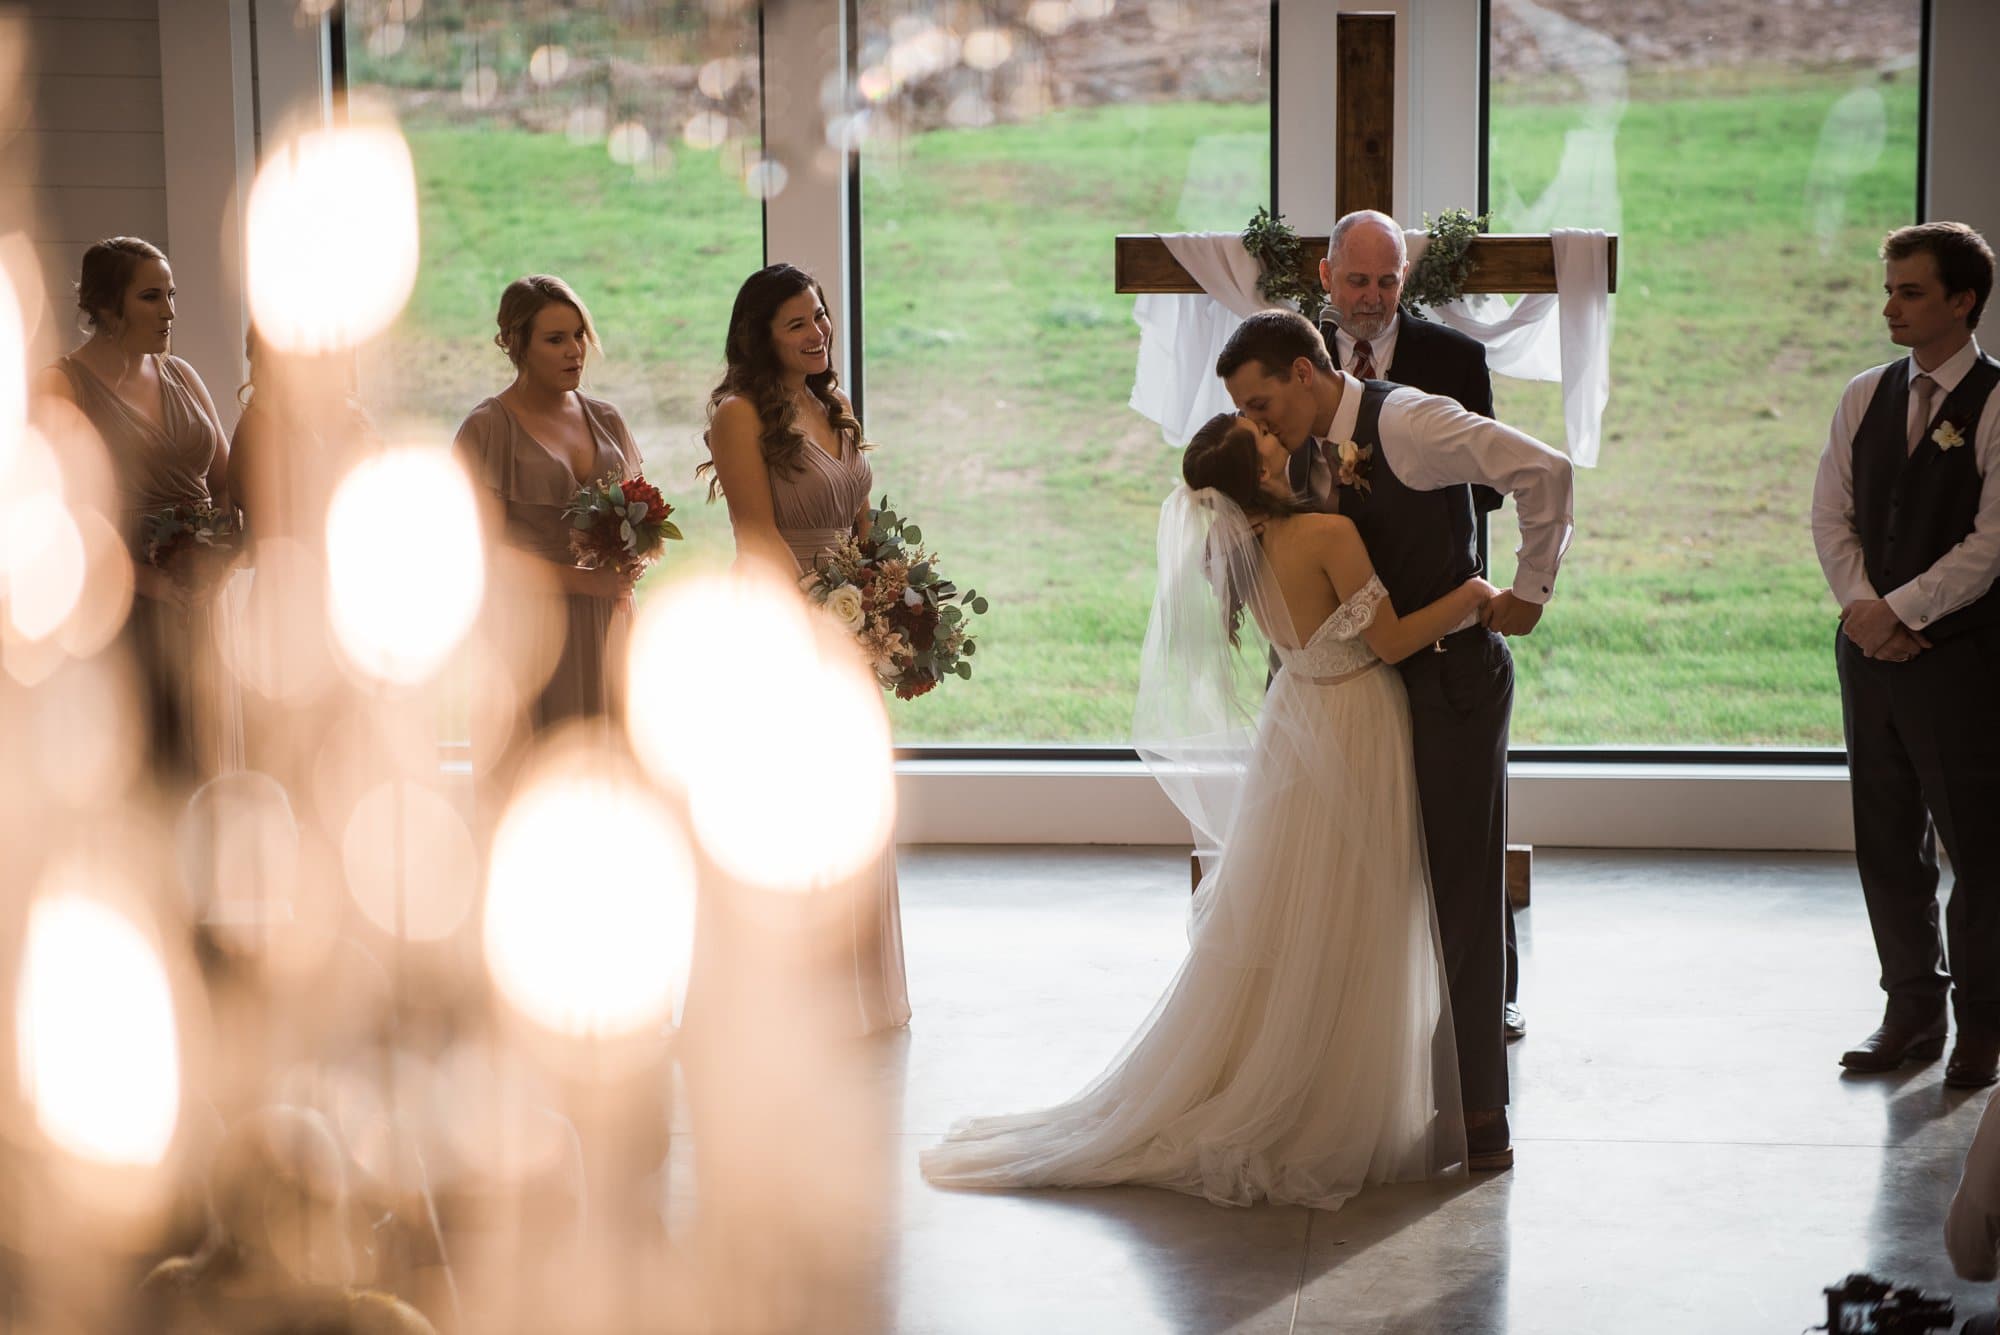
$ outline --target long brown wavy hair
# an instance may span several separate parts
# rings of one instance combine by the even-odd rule
[[[811,275],[791,264],[777,263],[753,273],[738,291],[731,314],[725,348],[726,371],[708,398],[707,415],[711,430],[716,410],[724,399],[739,394],[757,410],[762,429],[759,445],[767,469],[776,474],[795,475],[805,468],[803,450],[813,447],[797,420],[797,407],[785,389],[772,337],[772,326],[780,307],[803,292],[813,292],[824,307],[824,291]],[[830,365],[825,372],[807,377],[807,386],[826,410],[830,424],[843,441],[867,450],[860,421],[835,394],[839,378]],[[710,501],[722,495],[710,444],[711,458],[697,467],[697,477],[708,477]]]
[[[1311,508],[1297,501],[1277,499],[1262,490],[1255,433],[1237,413],[1223,413],[1213,416],[1195,432],[1185,450],[1182,463],[1183,480],[1192,490],[1211,488],[1229,498],[1253,521],[1305,513]],[[1232,583],[1226,593],[1229,642],[1239,644],[1245,593]]]

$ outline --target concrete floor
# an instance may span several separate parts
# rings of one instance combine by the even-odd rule
[[[1105,1066],[1154,999],[1185,947],[1186,857],[1169,849],[911,848],[900,864],[914,1022],[907,1033],[873,1040],[867,1058],[881,1094],[902,1112],[897,1142],[881,1165],[888,1201],[852,1317],[825,1326],[919,1332],[1678,1332],[1790,1334],[1825,1319],[1821,1288],[1858,1269],[1956,1297],[1962,1317],[1992,1304],[1992,1289],[1955,1280],[1941,1250],[1941,1220],[1986,1096],[1944,1090],[1941,1062],[1878,1078],[1845,1077],[1835,1058],[1879,1018],[1873,954],[1850,859],[1836,856],[1537,851],[1533,906],[1519,917],[1529,1037],[1513,1047],[1515,1170],[1434,1187],[1373,1189],[1334,1214],[1280,1206],[1238,1211],[1152,1189],[986,1194],[936,1191],[918,1176],[915,1155],[960,1116],[1036,1108],[1070,1093]]]

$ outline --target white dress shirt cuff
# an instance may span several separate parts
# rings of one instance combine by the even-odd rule
[[[1553,587],[1556,580],[1556,573],[1553,569],[1545,571],[1525,564],[1517,566],[1515,580],[1512,587],[1513,594],[1520,600],[1544,605],[1551,600]]]
[[[1918,587],[1917,581],[1912,580],[1887,594],[1884,600],[1905,627],[1920,633],[1926,628],[1931,618],[1929,601]]]

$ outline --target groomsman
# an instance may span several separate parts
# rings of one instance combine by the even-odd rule
[[[1471,412],[1494,418],[1492,388],[1483,345],[1467,335],[1399,309],[1401,292],[1411,266],[1402,227],[1392,217],[1375,210],[1361,210],[1341,217],[1331,232],[1328,256],[1319,263],[1319,278],[1329,302],[1320,319],[1320,332],[1337,365],[1359,380],[1382,379],[1452,399]],[[1525,1035],[1525,1021],[1518,1004],[1519,968],[1515,922],[1510,900],[1506,921],[1506,976],[1503,1024],[1509,1042]],[[1471,492],[1476,510],[1489,513],[1502,503],[1498,491],[1475,485]],[[1434,866],[1451,851],[1434,846],[1429,852]]]
[[[1399,613],[1425,605],[1473,575],[1482,564],[1471,488],[1484,485],[1514,495],[1523,533],[1514,587],[1498,593],[1476,617],[1399,665],[1410,702],[1415,770],[1452,1009],[1471,1169],[1497,1170],[1512,1166],[1503,1022],[1507,741],[1513,690],[1512,660],[1502,636],[1532,632],[1551,593],[1572,532],[1572,481],[1569,460],[1540,442],[1448,399],[1378,380],[1360,381],[1336,367],[1317,328],[1294,311],[1265,311],[1247,318],[1226,343],[1216,368],[1238,410],[1273,432],[1291,453],[1290,481],[1304,499],[1352,518]]]
[[[1841,398],[1818,471],[1812,507],[1814,546],[1841,613],[1836,645],[1860,877],[1879,958],[1887,1006],[1881,1026],[1840,1061],[1852,1071],[1882,1071],[1943,1053],[1948,994],[1959,1025],[1944,1083],[1967,1088],[1993,1084],[2000,1061],[2000,583],[2000,363],[1981,352],[1972,334],[1993,287],[1995,256],[1984,238],[1963,223],[1939,222],[1900,228],[1883,241],[1887,334],[1910,355],[1855,376]],[[1941,839],[1954,871],[1945,942],[1939,939],[1937,843]]]

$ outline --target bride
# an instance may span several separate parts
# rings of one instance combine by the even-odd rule
[[[1164,502],[1159,529],[1159,583],[1143,654],[1135,732],[1140,754],[1207,844],[1221,849],[1193,899],[1189,953],[1158,1003],[1105,1072],[1069,1101],[1037,1112],[964,1121],[920,1160],[930,1182],[953,1187],[1156,1185],[1242,1206],[1263,1199],[1334,1209],[1368,1183],[1428,1179],[1464,1163],[1465,1139],[1448,1002],[1424,857],[1404,685],[1385,665],[1431,645],[1495,592],[1478,578],[1406,618],[1394,613],[1351,520],[1305,511],[1292,498],[1284,446],[1248,419],[1224,413],[1204,424],[1185,451],[1182,485]],[[1264,665],[1241,626],[1246,609],[1282,663],[1257,709]]]

